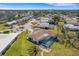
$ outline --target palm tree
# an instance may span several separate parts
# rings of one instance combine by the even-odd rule
[[[31,56],[36,56],[38,51],[38,48],[35,46],[31,46],[28,50],[28,54]]]

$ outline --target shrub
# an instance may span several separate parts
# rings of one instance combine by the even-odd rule
[[[31,56],[36,56],[38,51],[38,48],[35,46],[31,46],[28,50],[28,54]]]

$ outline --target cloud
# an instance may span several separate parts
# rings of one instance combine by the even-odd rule
[[[76,4],[74,3],[52,3],[54,4],[50,3],[50,5],[58,7],[64,7],[68,6],[66,7],[71,6],[76,6]]]
[[[0,2],[0,9],[6,9],[10,10],[8,9],[17,10],[47,10],[51,9],[60,10],[60,9],[63,10],[74,10],[78,9],[79,11],[79,4],[77,3],[42,3],[38,4],[40,3],[34,4],[30,3],[28,4],[27,4],[23,3],[25,4],[19,3],[21,4],[16,3],[15,5],[14,3],[8,4],[10,3],[4,4],[6,3],[2,4]]]

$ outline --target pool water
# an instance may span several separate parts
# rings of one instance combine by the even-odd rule
[[[50,47],[54,42],[54,38],[49,38],[49,39],[43,42],[42,45],[46,47],[46,48],[50,48]]]

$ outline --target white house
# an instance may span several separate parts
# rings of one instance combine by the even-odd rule
[[[49,23],[44,23],[42,22],[41,24],[41,22],[37,24],[37,27],[49,29],[53,29],[54,25],[50,25]]]
[[[5,25],[9,25],[16,24],[18,22],[15,20],[7,22],[6,23]]]
[[[64,27],[65,29],[74,30],[75,32],[75,30],[79,31],[79,26],[76,26],[72,24],[65,24]]]

